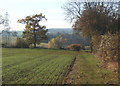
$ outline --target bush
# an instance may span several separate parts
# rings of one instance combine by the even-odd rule
[[[93,48],[92,53],[96,53],[98,51],[100,43],[102,39],[102,37],[98,35],[99,36],[92,36],[92,50]]]
[[[34,48],[34,46],[35,45],[31,44],[30,43],[29,48]]]
[[[2,44],[2,48],[5,48],[6,46],[6,44]]]
[[[81,45],[79,44],[70,44],[70,46],[69,44],[67,48],[71,50],[79,51],[81,49]]]
[[[119,40],[118,35],[119,34],[112,34],[108,33],[110,34],[103,35],[98,49],[98,54],[97,52],[98,57],[102,58],[105,62],[112,61],[117,61],[118,59],[118,54],[119,50],[118,52],[119,48],[118,50],[119,47],[118,38]]]
[[[90,50],[90,46],[85,46],[85,48],[84,46],[85,50]]]
[[[40,43],[39,47],[40,45],[40,48],[48,48],[48,43]]]
[[[57,37],[52,39],[48,42],[48,48],[63,49],[66,45],[67,41],[68,40],[60,36]]]
[[[17,48],[29,48],[29,45],[25,39],[21,38],[17,38],[15,46]]]
[[[113,34],[109,33],[101,36],[101,41],[98,48],[97,53],[95,53],[95,55],[103,60],[103,65],[101,65],[105,68],[112,69],[113,70],[117,70],[118,68],[119,56],[118,58],[119,54],[120,46],[118,40],[119,42],[119,36],[120,34]]]

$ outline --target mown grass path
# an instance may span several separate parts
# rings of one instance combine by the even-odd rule
[[[117,72],[116,72],[109,70],[108,70],[98,67],[98,63],[101,63],[101,61],[95,58],[92,54],[83,52],[80,52],[76,58],[75,64],[73,66],[71,70],[67,76],[65,78],[63,82],[65,84],[118,84],[118,76]]]

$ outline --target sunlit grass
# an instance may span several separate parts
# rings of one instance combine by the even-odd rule
[[[47,83],[48,84],[52,83],[53,84],[62,82],[64,76],[68,70],[68,68],[72,60],[75,56],[75,52],[71,51],[52,50],[48,49],[49,50],[43,49],[14,49],[11,48],[7,49],[3,49],[3,84],[37,84],[43,84]]]

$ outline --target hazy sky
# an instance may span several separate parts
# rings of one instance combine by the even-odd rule
[[[17,20],[25,17],[29,15],[37,14],[39,13],[43,13],[43,15],[45,15],[48,20],[45,22],[43,22],[44,26],[45,24],[47,28],[71,28],[71,24],[64,20],[65,16],[64,14],[64,10],[60,7],[68,0],[1,0],[0,5],[0,14],[4,15],[6,11],[7,12],[9,13],[10,25],[14,30],[24,30],[24,25],[23,25],[19,23],[17,23]]]

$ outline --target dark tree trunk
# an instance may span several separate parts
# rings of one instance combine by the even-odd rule
[[[35,24],[34,26],[34,48],[36,48],[36,37],[35,28]]]
[[[92,36],[90,36],[90,44],[91,54],[93,51],[93,47]]]
[[[91,42],[90,44],[91,54],[93,51],[93,42]]]
[[[34,48],[36,48],[36,42],[34,42]]]

